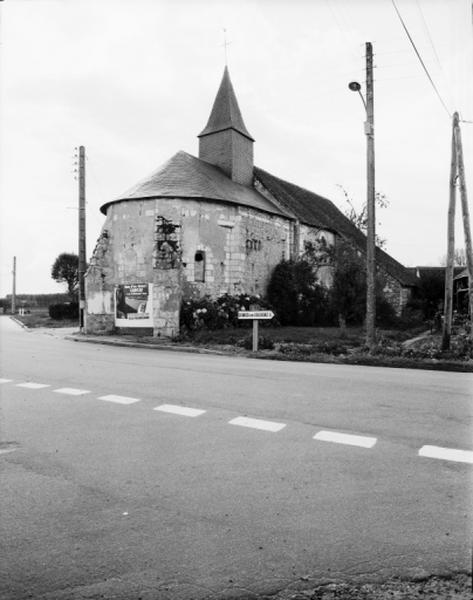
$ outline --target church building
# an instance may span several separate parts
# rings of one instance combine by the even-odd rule
[[[273,269],[281,260],[300,257],[309,242],[323,241],[332,246],[339,238],[348,239],[363,254],[366,249],[366,238],[330,200],[281,179],[255,166],[253,160],[254,140],[244,123],[226,66],[207,124],[199,135],[199,158],[180,151],[149,176],[121,195],[103,205],[100,209],[106,218],[86,275],[85,329],[87,333],[140,332],[157,336],[175,336],[179,331],[179,313],[182,300],[208,295],[214,298],[226,293],[233,295],[243,293],[264,295]],[[376,261],[386,283],[384,293],[399,314],[407,301],[415,281],[411,273],[388,254],[377,248]],[[318,276],[325,285],[330,286],[332,268],[328,265],[319,269]]]

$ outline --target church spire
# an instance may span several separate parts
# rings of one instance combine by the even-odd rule
[[[249,133],[244,123],[230,78],[227,65],[225,67],[223,77],[207,124],[203,131],[199,134],[199,138],[209,134],[229,129],[234,129],[252,141],[254,140]]]
[[[244,123],[230,78],[227,65],[225,68],[223,77],[215,99],[207,125],[199,135],[199,158],[221,168],[233,181],[246,185],[251,185],[253,178],[253,144],[254,140],[249,133]]]

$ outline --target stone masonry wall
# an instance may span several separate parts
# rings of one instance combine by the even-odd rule
[[[203,136],[199,140],[199,158],[207,162],[220,168],[229,177],[234,181],[243,185],[251,185],[253,176],[253,142],[238,132],[232,129],[227,129],[222,131]]]
[[[411,294],[410,288],[404,287],[395,279],[388,274],[382,271],[383,281],[384,279],[383,293],[386,299],[394,309],[397,316],[400,316],[407,303],[410,298]]]
[[[290,249],[293,223],[287,219],[274,215],[267,214],[250,208],[239,207],[239,226],[234,233],[231,247],[232,253],[230,261],[231,265],[230,274],[231,293],[247,293],[264,295],[273,269],[281,260],[290,258]]]
[[[273,269],[283,259],[290,259],[294,252],[303,253],[305,241],[314,241],[324,236],[328,244],[334,243],[334,233],[298,224],[291,219],[269,214],[247,207],[218,202],[184,199],[160,199],[124,201],[109,205],[107,216],[86,276],[86,331],[90,333],[107,333],[114,331],[115,287],[120,284],[147,283],[152,284],[153,301],[154,335],[174,335],[178,333],[180,303],[182,298],[188,299],[205,295],[217,297],[225,293],[233,294],[244,293],[264,295]],[[178,253],[174,257],[173,268],[166,268],[162,260],[157,260],[156,226],[161,216],[177,226]],[[409,292],[391,277],[386,276],[385,294],[399,314],[407,300]],[[331,267],[327,266],[319,269],[318,278],[328,287],[331,283]]]
[[[333,247],[335,243],[335,234],[330,231],[318,228],[311,227],[307,225],[302,224],[300,225],[298,254],[301,255],[306,251],[306,243],[310,243],[314,244],[325,242],[328,247]],[[333,267],[328,264],[319,266],[317,273],[318,282],[327,288],[331,287],[333,280]]]

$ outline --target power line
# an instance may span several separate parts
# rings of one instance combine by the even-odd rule
[[[421,56],[418,51],[416,46],[409,32],[395,3],[395,0],[391,0],[399,19],[410,42],[430,82],[436,94],[445,110],[451,119],[451,114],[441,96]]]
[[[419,0],[416,0],[416,2],[417,6],[422,18],[423,23],[433,51],[440,69],[442,70],[442,66],[437,52],[428,26],[422,9]]]

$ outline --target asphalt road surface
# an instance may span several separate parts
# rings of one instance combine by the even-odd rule
[[[473,493],[472,374],[259,360],[77,343],[42,333],[25,331],[6,317],[0,319],[1,351],[0,374],[1,411],[0,416],[0,599],[5,600],[27,598],[73,600],[81,598],[152,599],[188,599],[250,597],[255,594],[313,587],[318,583],[360,577],[368,580],[470,570]]]

